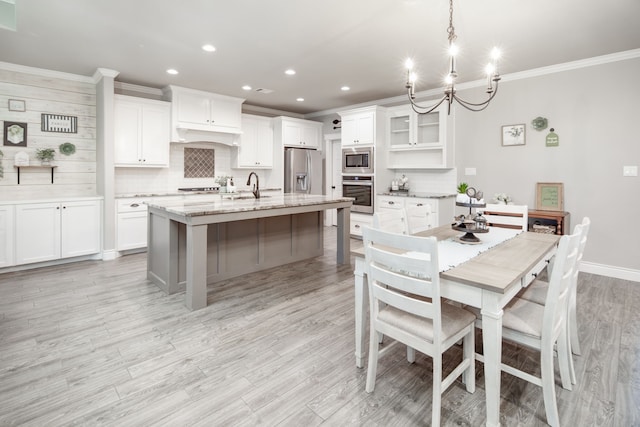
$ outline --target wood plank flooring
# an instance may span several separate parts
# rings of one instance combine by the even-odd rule
[[[374,394],[364,393],[365,370],[354,367],[354,298],[352,266],[335,266],[335,231],[328,228],[324,238],[328,247],[322,257],[222,282],[209,287],[208,308],[190,313],[183,304],[183,294],[167,296],[146,280],[146,254],[134,254],[109,262],[91,261],[0,275],[0,426],[257,426],[307,426],[324,425],[409,426],[428,425],[431,415],[431,359],[418,354],[416,363],[407,365],[401,345],[381,360]],[[571,393],[557,386],[560,416],[564,426],[640,426],[640,284],[581,273],[578,300],[582,356],[576,358],[578,384]],[[501,410],[503,426],[546,426],[541,389],[503,373]],[[483,369],[477,364],[477,392],[469,395],[458,381],[443,395],[442,424],[446,426],[480,426],[485,422]],[[505,343],[503,359],[538,374],[537,353]],[[453,363],[462,353],[456,346],[445,357]]]

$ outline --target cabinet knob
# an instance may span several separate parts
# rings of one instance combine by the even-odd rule
[[[134,208],[136,207],[139,207],[139,204],[137,203],[133,203],[129,206]]]
[[[424,205],[422,203],[418,203],[416,206],[420,207]]]
[[[389,206],[390,205],[394,205],[396,203],[392,201],[388,201]]]
[[[355,226],[354,224],[354,228],[360,228],[360,225],[356,224]]]
[[[58,210],[61,208],[59,206],[55,208]]]

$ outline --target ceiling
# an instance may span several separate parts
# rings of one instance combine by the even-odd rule
[[[16,0],[17,31],[0,29],[0,61],[92,77],[98,67],[119,71],[117,81],[156,88],[171,84],[244,98],[247,104],[302,114],[333,109],[404,94],[404,60],[413,56],[420,77],[415,90],[422,91],[440,86],[447,65],[444,54],[447,44],[448,4],[445,0]],[[593,1],[571,0],[454,0],[454,23],[461,52],[458,60],[459,83],[481,79],[490,49],[496,44],[504,52],[499,71],[505,74],[639,48],[640,44],[640,0]],[[213,44],[217,50],[210,54],[200,49],[204,43]],[[288,67],[296,70],[294,77],[283,74]],[[165,73],[171,67],[180,73],[173,76]],[[260,93],[255,89],[270,89],[272,93]],[[242,85],[251,85],[252,91],[242,90]],[[343,85],[351,87],[349,91],[340,91]]]

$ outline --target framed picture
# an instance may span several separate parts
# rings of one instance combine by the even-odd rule
[[[26,110],[25,100],[10,99],[8,101],[8,110],[11,111],[25,112]]]
[[[14,146],[27,147],[27,123],[10,122],[6,121],[4,123],[4,146]]]
[[[41,114],[41,130],[44,132],[73,133],[77,133],[77,117],[73,116],[69,116],[50,114]]]
[[[559,211],[564,211],[563,202],[563,183],[537,183],[536,190],[536,210]]]
[[[502,146],[512,146],[525,145],[525,124],[517,124],[515,125],[508,125],[502,126]]]

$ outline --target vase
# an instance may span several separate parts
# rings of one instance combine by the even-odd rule
[[[42,159],[41,161],[41,165],[44,166],[50,166],[51,164],[51,160],[47,159]]]
[[[225,186],[220,186],[219,192],[222,193],[226,193],[227,191],[227,187]]]

